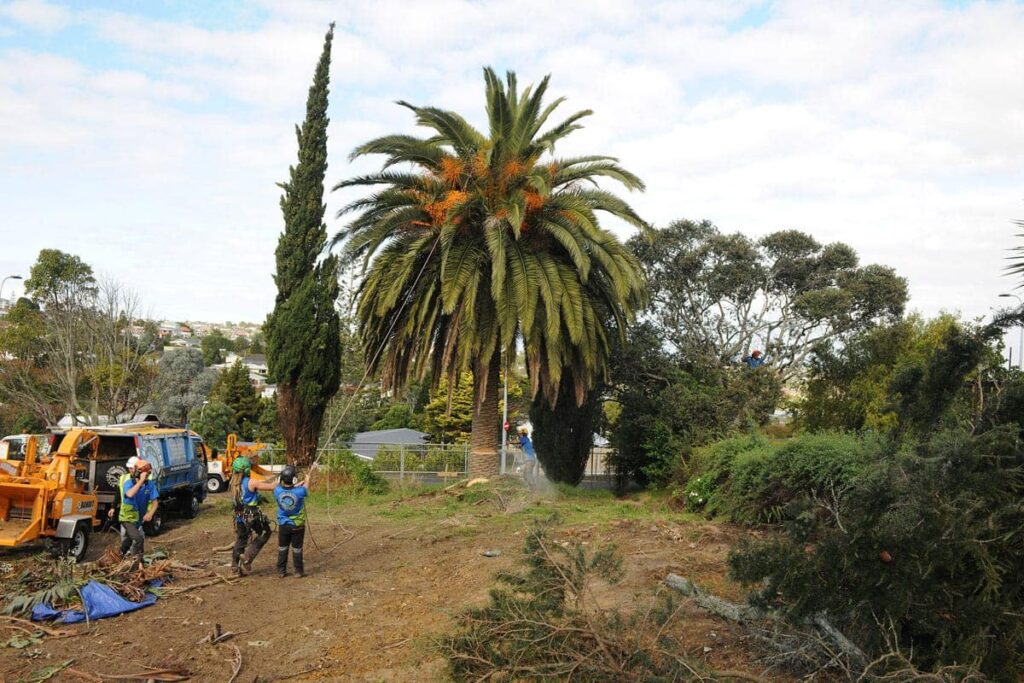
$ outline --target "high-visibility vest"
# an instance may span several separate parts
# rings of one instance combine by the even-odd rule
[[[138,522],[140,518],[139,510],[129,501],[125,500],[125,484],[132,482],[131,474],[125,473],[118,479],[118,487],[120,504],[119,521],[124,522]]]

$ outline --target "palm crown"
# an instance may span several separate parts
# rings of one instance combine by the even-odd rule
[[[636,261],[619,240],[599,225],[598,212],[609,213],[636,227],[647,227],[627,202],[597,186],[599,177],[611,178],[631,190],[643,190],[643,183],[609,156],[554,157],[555,143],[581,127],[579,121],[592,112],[581,111],[542,131],[562,99],[543,105],[549,78],[519,93],[515,75],[510,72],[503,83],[490,68],[485,70],[489,134],[483,134],[454,112],[399,102],[415,114],[417,123],[433,130],[431,137],[387,135],[356,148],[351,157],[380,153],[387,157],[381,172],[344,181],[334,187],[380,186],[379,190],[346,206],[339,214],[358,214],[335,238],[352,258],[363,257],[366,271],[357,295],[357,312],[371,365],[386,386],[398,390],[409,378],[447,374],[453,387],[458,372],[471,369],[478,403],[495,399],[500,350],[513,359],[520,340],[535,393],[541,391],[554,402],[565,369],[576,385],[577,399],[606,371],[611,324],[621,331],[641,302],[644,281]]]

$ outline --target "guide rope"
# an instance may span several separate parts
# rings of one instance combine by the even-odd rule
[[[438,233],[430,250],[414,280],[408,294],[404,299],[393,319],[380,345],[366,366],[365,372],[336,420],[324,443],[329,445],[336,434],[345,416],[354,403],[370,374],[372,368],[387,344],[390,337],[402,313],[411,300],[413,291],[424,273],[426,267],[433,255],[442,235]],[[356,534],[334,519],[333,515],[330,491],[330,472],[327,476],[327,516],[332,525],[340,527],[350,534],[349,538],[338,543],[328,551],[323,551],[313,537],[307,519],[307,530],[314,545],[321,554],[330,554],[343,544],[354,538]],[[310,467],[314,470],[327,449],[322,447]]]

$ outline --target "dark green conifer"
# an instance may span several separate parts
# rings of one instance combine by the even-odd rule
[[[327,166],[327,113],[330,58],[334,24],[331,23],[308,96],[306,120],[296,130],[298,141],[298,163],[290,168],[289,181],[280,184],[284,192],[280,202],[286,225],[276,249],[276,282],[278,289],[275,307],[265,325],[268,362],[271,377],[277,382],[278,421],[290,461],[307,465],[314,460],[326,406],[338,389],[340,364],[339,319],[335,306],[338,295],[338,261],[332,254],[321,259],[328,241],[324,221],[323,185]]]

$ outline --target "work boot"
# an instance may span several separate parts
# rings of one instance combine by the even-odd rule
[[[304,578],[304,566],[302,548],[292,548],[292,554],[293,562],[295,569],[295,578]]]

